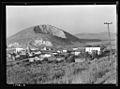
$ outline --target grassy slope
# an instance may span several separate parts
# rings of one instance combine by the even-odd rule
[[[7,67],[7,82],[8,84],[13,83],[26,83],[30,84],[51,83],[58,83],[62,84],[63,83],[67,84],[74,83],[90,83],[88,84],[95,83],[103,83],[108,82],[108,84],[111,80],[115,80],[116,76],[116,70],[115,66],[116,62],[116,58],[114,57],[110,59],[109,61],[107,57],[103,57],[105,58],[100,58],[102,59],[92,61],[91,64],[86,63],[88,62],[80,63],[62,63],[56,64],[52,63],[48,64],[40,64],[36,65],[36,64],[29,65],[19,64],[19,65],[17,64],[13,66],[9,67]]]
[[[102,32],[104,33],[81,33],[75,34],[76,37],[86,39],[95,39],[108,40],[109,38],[108,33],[106,32]],[[115,33],[111,33],[111,39],[113,40],[117,38],[115,37],[117,37]]]

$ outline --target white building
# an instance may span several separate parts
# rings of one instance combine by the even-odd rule
[[[92,53],[93,50],[97,51],[98,54],[100,54],[100,50],[101,52],[100,47],[86,47],[85,49],[85,53],[86,52]]]
[[[85,57],[84,59],[78,58],[77,59],[76,57],[75,62],[84,62],[85,61]]]
[[[51,54],[56,55],[59,54],[55,52]]]
[[[67,50],[63,50],[63,52],[67,52]]]
[[[74,52],[74,55],[77,56],[82,52]]]
[[[43,54],[45,55],[41,55],[39,56],[43,58],[47,57],[48,58],[52,56],[51,54]]]
[[[56,51],[59,53],[61,53],[61,51],[59,50]]]
[[[34,62],[34,58],[29,58],[29,62]]]
[[[37,51],[39,52],[35,52],[35,54],[41,54],[41,51]]]
[[[73,48],[73,50],[77,50],[79,48]]]
[[[35,40],[34,44],[37,45],[44,45],[49,46],[53,46],[51,42],[49,41],[45,41],[41,38],[42,39]]]
[[[30,50],[35,51],[38,49],[36,48],[30,48]]]
[[[24,48],[15,48],[15,51],[18,52],[25,50]]]

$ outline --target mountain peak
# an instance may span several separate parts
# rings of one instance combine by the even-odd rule
[[[21,45],[25,45],[25,46],[30,44],[30,45],[34,46],[35,45],[37,47],[36,45],[42,46],[43,45],[58,47],[59,46],[64,46],[73,45],[73,43],[78,42],[80,42],[80,39],[65,31],[61,29],[51,25],[47,24],[41,24],[43,25],[38,25],[27,28],[15,34],[7,39],[7,44],[10,44],[16,42],[20,44]]]
[[[83,43],[90,41],[94,41],[92,40],[84,39],[80,39],[71,34],[70,33],[63,30],[54,26],[47,24],[41,24],[43,25],[38,25],[27,28],[15,34],[7,39],[7,43],[8,45],[15,42],[19,43],[21,45],[25,46],[29,45],[37,47],[45,46],[60,47],[66,47],[64,46],[68,47],[70,45],[80,45],[78,46],[85,44]],[[93,40],[96,41],[101,41],[99,40]]]
[[[63,30],[60,29],[48,24],[41,24],[43,25],[38,25],[33,28],[35,29],[33,29],[35,33],[40,33],[47,34],[60,37],[62,38],[66,38],[66,36]]]

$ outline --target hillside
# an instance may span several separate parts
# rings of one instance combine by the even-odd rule
[[[80,39],[65,31],[54,26],[50,25],[46,24],[48,25],[42,24],[44,25],[39,25],[30,27],[23,30],[8,38],[7,40],[7,44],[11,44],[12,43],[17,42],[21,45],[25,45],[25,46],[32,42],[33,45],[34,43],[34,41],[37,40],[41,42],[41,40],[43,41],[47,41],[52,44],[50,45],[52,46],[62,46],[62,47],[66,45],[74,45],[75,43],[79,44],[79,45],[89,41],[101,41],[96,39],[94,40],[84,39]]]
[[[105,40],[109,40],[109,37],[107,32],[103,32],[99,33],[79,33],[74,35],[77,37],[83,39],[96,39]],[[116,39],[117,35],[118,34],[112,33],[111,34],[111,39],[114,40]]]

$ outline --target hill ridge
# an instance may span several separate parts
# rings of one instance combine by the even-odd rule
[[[54,47],[58,46],[62,46],[63,48],[63,46],[74,45],[76,42],[79,45],[83,44],[89,41],[101,41],[97,39],[92,40],[86,39],[81,39],[71,34],[70,33],[63,30],[54,26],[47,24],[48,25],[44,24],[40,24],[42,25],[38,25],[32,26],[21,31],[15,34],[7,39],[7,45],[11,43],[17,42],[21,44],[21,45],[25,45],[26,46],[31,42],[34,42],[34,40],[42,38],[44,40],[51,42],[52,46]],[[31,43],[33,44],[35,43]]]

